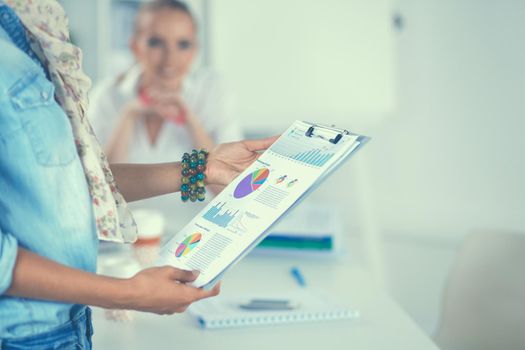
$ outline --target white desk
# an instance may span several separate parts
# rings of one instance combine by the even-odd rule
[[[290,267],[296,265],[300,267],[310,288],[322,289],[326,290],[340,301],[360,311],[362,317],[357,320],[334,321],[318,323],[298,324],[219,330],[203,330],[198,328],[195,320],[186,314],[169,316],[160,316],[137,312],[133,321],[121,323],[106,320],[102,310],[94,309],[94,349],[110,350],[129,349],[184,349],[199,350],[203,349],[222,350],[250,349],[248,350],[269,349],[333,350],[338,349],[425,350],[438,349],[428,337],[422,333],[393,300],[375,288],[364,270],[336,261],[329,261],[316,259],[308,261],[293,259],[249,256],[228,272],[222,284],[222,294],[232,295],[238,292],[247,293],[263,290],[285,290],[293,288],[299,288],[289,274]]]

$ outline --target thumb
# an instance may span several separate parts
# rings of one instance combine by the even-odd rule
[[[199,273],[199,272],[195,270],[193,271],[178,269],[173,267],[168,267],[169,269],[168,273],[168,277],[173,280],[179,281],[184,283],[193,281],[198,277]]]
[[[280,135],[270,137],[256,140],[245,140],[244,143],[249,151],[260,151],[268,149],[280,136]]]

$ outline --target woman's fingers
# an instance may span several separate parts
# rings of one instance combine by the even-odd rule
[[[174,292],[172,295],[173,303],[169,309],[171,310],[171,313],[176,312],[180,313],[185,311],[188,306],[195,302],[200,300],[218,295],[220,291],[220,284],[216,285],[213,289],[209,290],[204,290],[203,288],[199,288],[188,285],[177,284],[179,285],[175,286]]]
[[[194,270],[195,271],[184,270],[178,269],[170,266],[166,266],[162,268],[166,270],[167,276],[172,280],[183,282],[183,283],[192,282],[198,277],[199,273],[198,271]]]
[[[164,91],[160,90],[152,93],[151,96],[154,100],[155,102],[163,104],[172,104],[180,106],[184,106],[185,104],[182,98],[179,93],[174,93],[170,91]]]
[[[253,152],[256,151],[262,151],[267,149],[281,136],[279,135],[278,135],[270,137],[256,140],[245,140],[244,143],[248,150]]]
[[[192,302],[211,297],[218,295],[220,292],[220,283],[216,284],[211,290],[206,290],[201,288],[189,287],[195,289],[193,294],[193,298]]]
[[[200,272],[196,270],[191,271],[178,269],[169,266],[165,266],[170,270],[167,272],[170,279],[185,283],[192,282],[197,278]],[[192,302],[198,300],[209,297],[219,294],[220,290],[220,282],[210,290],[206,290],[202,288],[198,288],[191,286],[185,286],[190,288],[190,293],[192,294],[193,298]]]
[[[189,285],[188,283],[193,282],[198,277],[198,273],[191,271],[183,270],[167,266],[146,269],[138,273],[126,282],[132,292],[132,298],[124,304],[125,308],[162,314],[171,314],[177,312],[182,312],[192,303],[201,299],[214,296],[219,293],[220,285],[209,291]]]

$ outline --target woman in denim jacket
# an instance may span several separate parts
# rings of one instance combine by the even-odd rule
[[[0,139],[0,349],[50,349],[91,348],[91,329],[90,311],[85,305],[129,309],[165,314],[183,311],[194,301],[215,295],[219,292],[218,287],[208,292],[186,284],[197,278],[195,273],[170,267],[157,267],[143,270],[128,280],[95,275],[98,239],[131,243],[136,237],[136,227],[125,202],[179,191],[181,184],[181,163],[176,162],[153,165],[134,165],[128,164],[108,165],[84,115],[87,105],[86,98],[89,81],[80,70],[80,51],[69,42],[66,18],[58,2],[53,0],[0,0]],[[208,184],[225,185],[258,157],[258,151],[266,149],[275,139],[239,142],[220,145],[209,154],[205,173]]]

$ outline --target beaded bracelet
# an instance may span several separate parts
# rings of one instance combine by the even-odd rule
[[[202,149],[198,151],[194,149],[191,153],[184,153],[182,158],[181,199],[184,203],[189,200],[193,202],[197,201],[204,201],[206,192],[204,183],[207,157],[208,157],[208,152]]]

